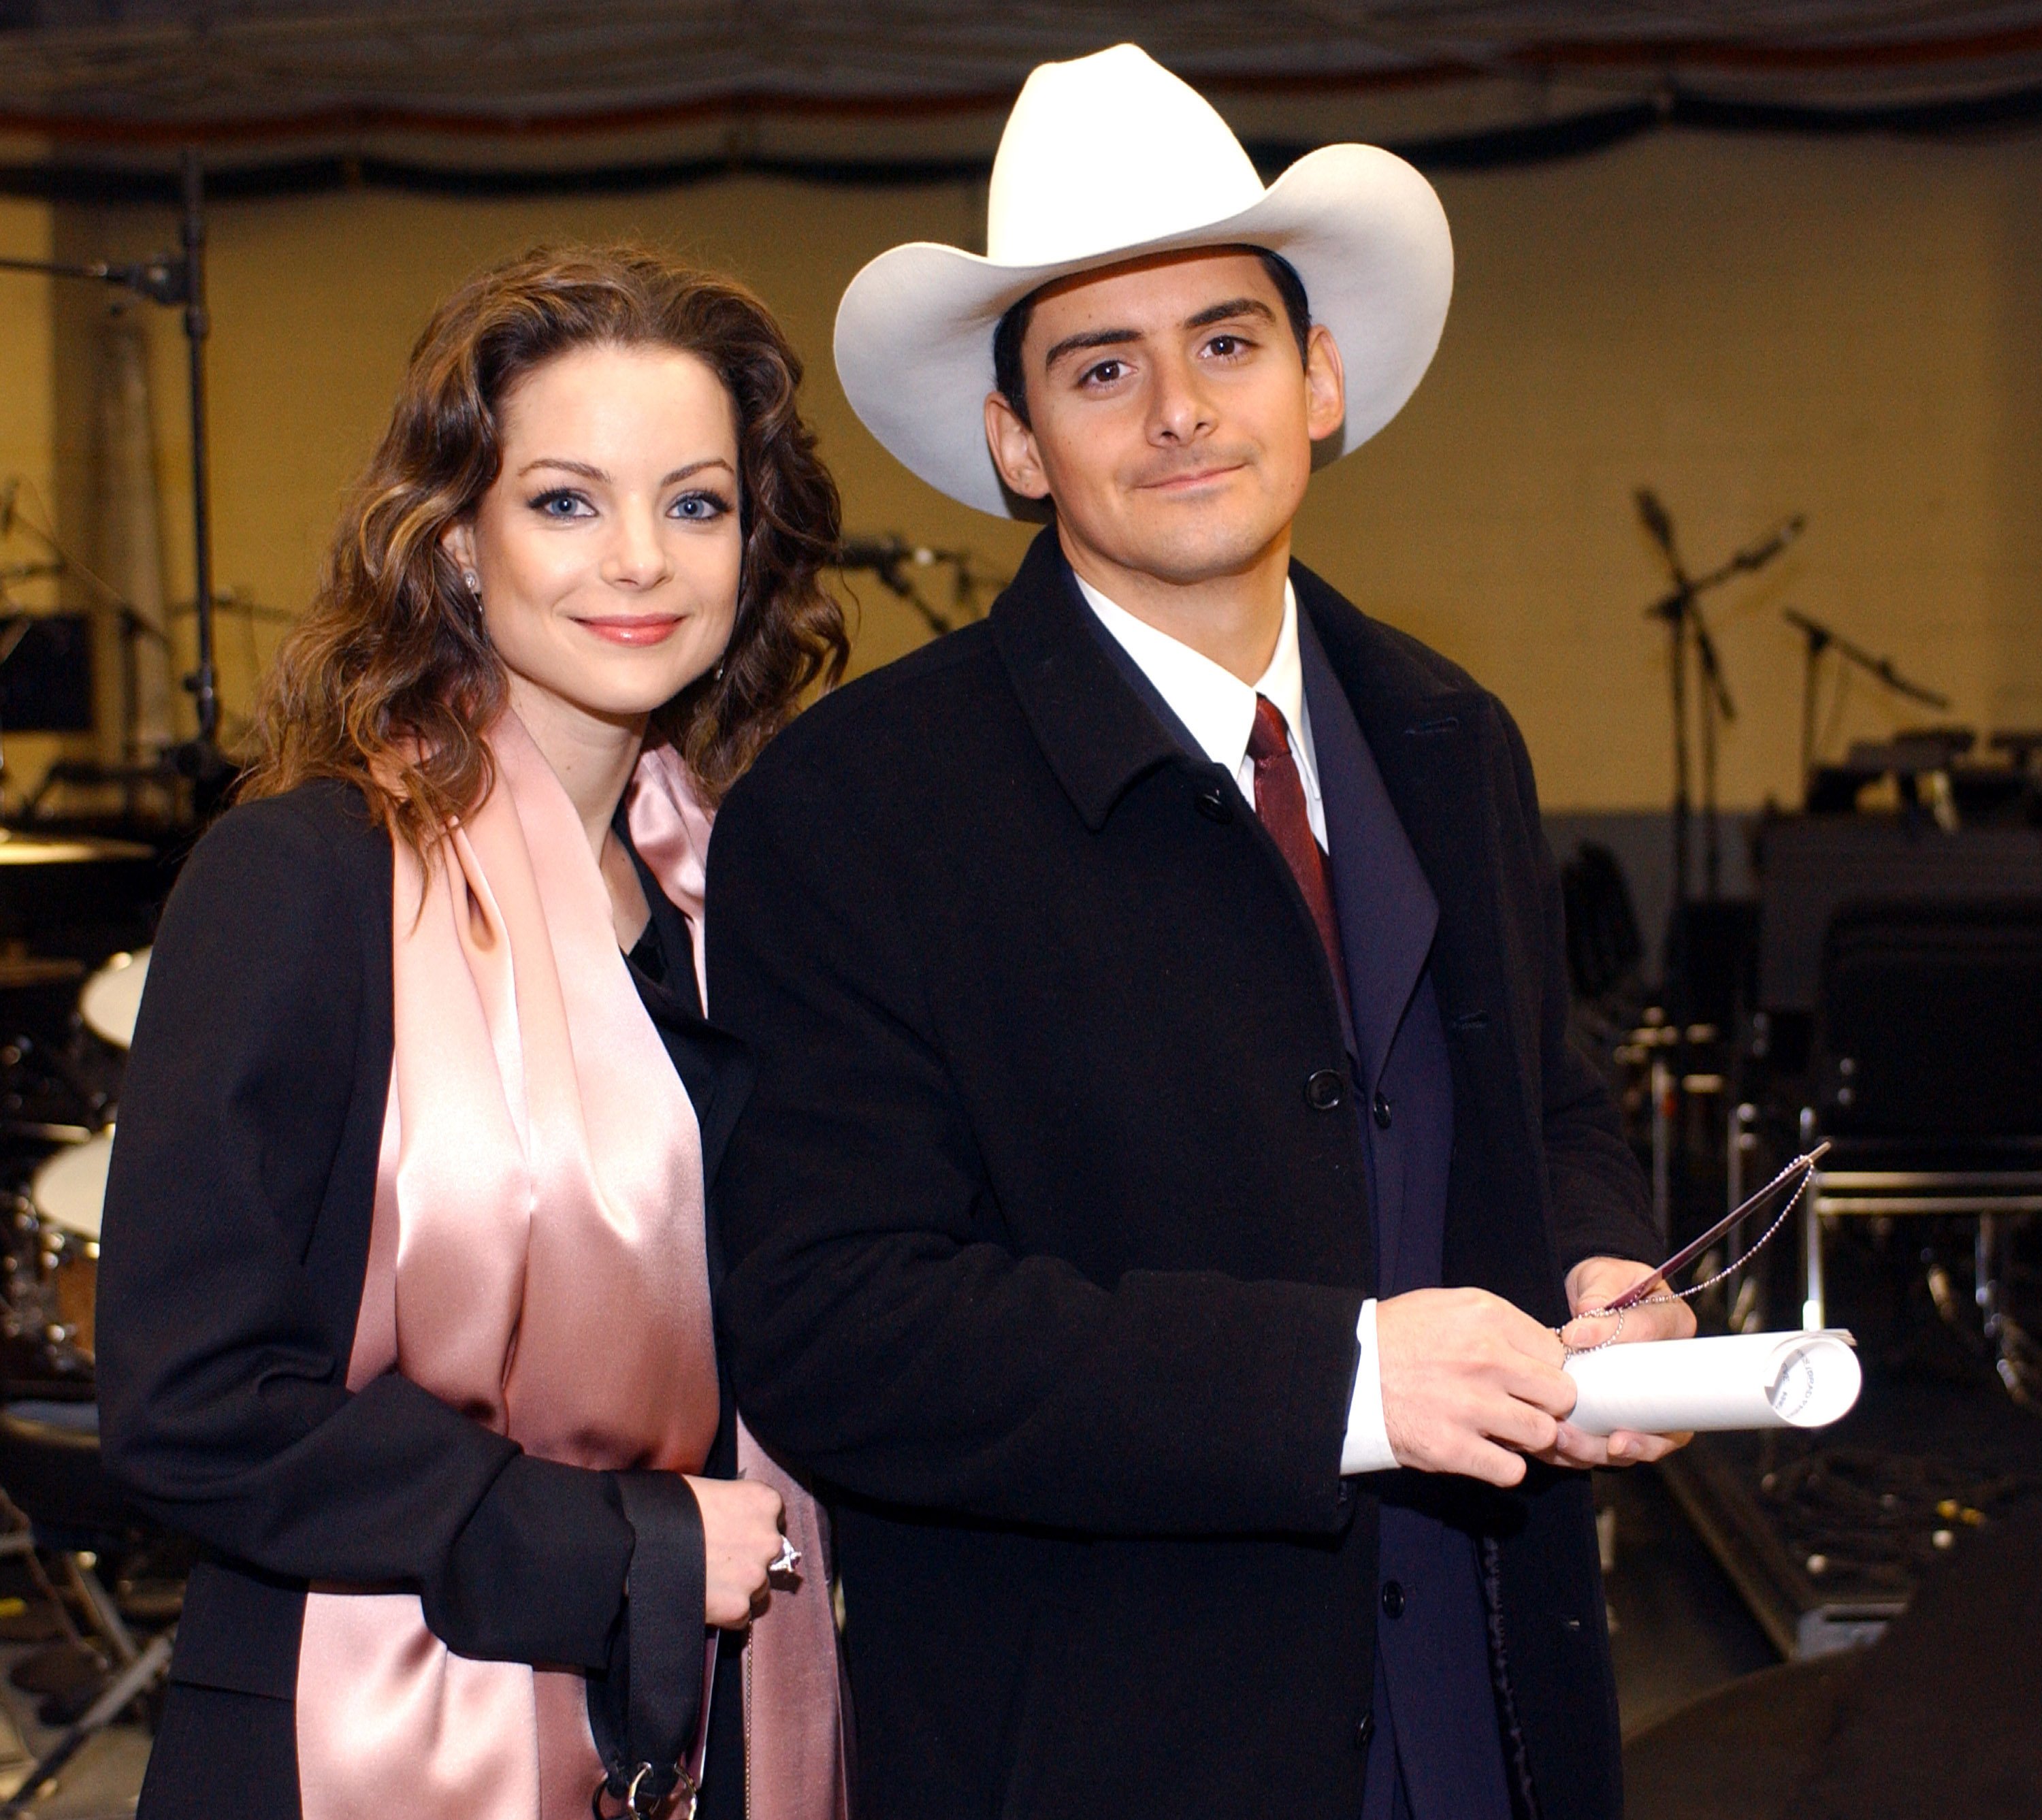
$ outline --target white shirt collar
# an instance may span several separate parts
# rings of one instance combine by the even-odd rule
[[[1258,695],[1266,696],[1285,717],[1315,833],[1325,845],[1320,793],[1302,682],[1294,593],[1287,577],[1283,618],[1274,653],[1261,678],[1251,686],[1193,648],[1134,617],[1078,576],[1078,587],[1099,620],[1134,661],[1208,757],[1234,774],[1252,802],[1252,770],[1246,754]]]

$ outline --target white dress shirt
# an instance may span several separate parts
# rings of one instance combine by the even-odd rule
[[[1304,698],[1294,594],[1287,579],[1283,618],[1275,652],[1261,678],[1252,686],[1194,649],[1132,615],[1078,577],[1079,589],[1103,625],[1128,654],[1209,758],[1232,772],[1249,804],[1254,804],[1254,764],[1247,751],[1260,696],[1267,697],[1283,716],[1305,795],[1310,828],[1323,852],[1329,846],[1307,707]],[[1357,1328],[1358,1363],[1342,1451],[1341,1472],[1350,1474],[1389,1470],[1396,1465],[1382,1409],[1375,1299],[1363,1302]]]

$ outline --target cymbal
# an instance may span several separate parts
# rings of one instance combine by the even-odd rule
[[[46,837],[29,835],[10,829],[0,829],[0,866],[57,866],[150,859],[155,856],[153,849],[140,843],[83,835]]]

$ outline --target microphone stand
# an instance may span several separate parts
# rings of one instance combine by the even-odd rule
[[[222,797],[234,769],[218,746],[219,703],[215,638],[205,346],[210,329],[205,288],[203,170],[197,151],[187,148],[182,155],[182,254],[162,254],[140,262],[72,264],[8,258],[0,259],[0,270],[111,284],[164,307],[181,308],[187,346],[197,662],[184,684],[194,699],[197,723],[197,737],[171,749],[175,769],[192,783],[194,811],[204,820]]]
[[[1805,799],[1814,772],[1815,726],[1820,660],[1826,650],[1834,647],[1841,657],[1861,668],[1897,694],[1940,711],[1949,710],[1950,698],[1902,676],[1890,658],[1878,657],[1822,623],[1792,608],[1784,609],[1782,617],[1803,634],[1804,648],[1801,757]]]
[[[1705,845],[1704,863],[1707,899],[1715,901],[1720,891],[1720,835],[1716,786],[1718,725],[1737,717],[1715,641],[1699,604],[1699,597],[1736,575],[1762,565],[1777,549],[1742,549],[1716,570],[1699,577],[1690,575],[1679,552],[1670,519],[1654,494],[1642,488],[1637,496],[1640,514],[1666,560],[1674,584],[1672,591],[1646,610],[1646,617],[1661,619],[1669,629],[1675,772],[1672,820],[1673,913],[1677,920],[1690,900],[1691,793],[1687,699],[1687,653],[1692,639],[1701,675],[1702,793]]]

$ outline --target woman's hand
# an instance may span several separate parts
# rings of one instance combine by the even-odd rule
[[[763,1606],[770,1593],[767,1569],[782,1547],[783,1504],[779,1493],[767,1485],[748,1481],[689,1477],[687,1481],[699,1507],[704,1530],[706,1566],[706,1621],[713,1627],[742,1630]]]

